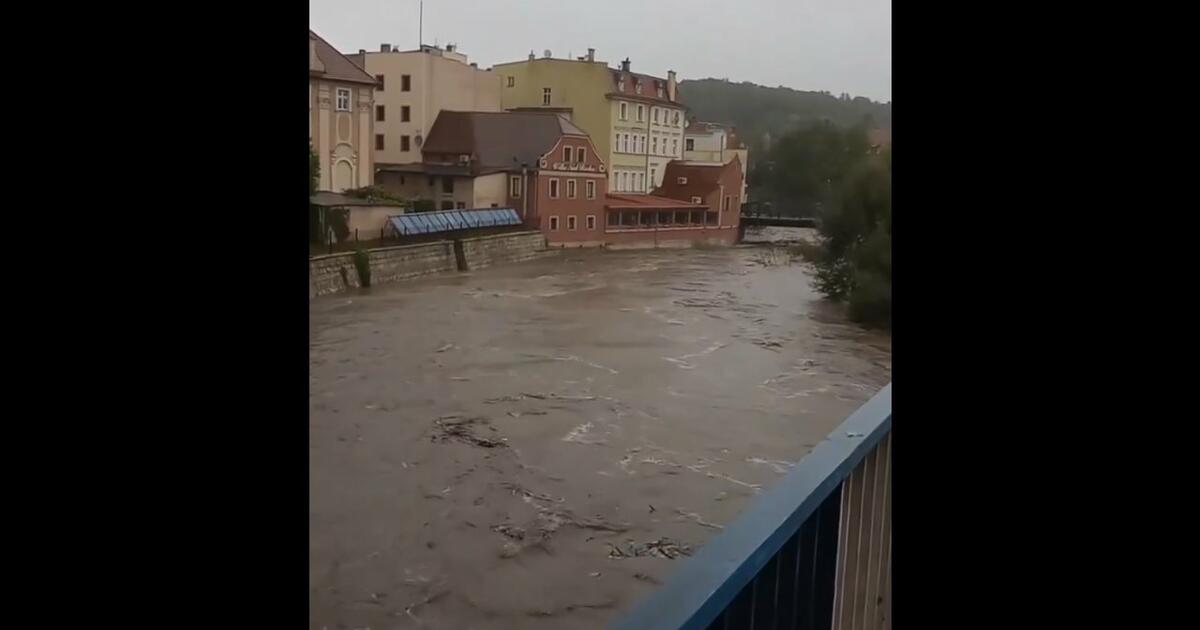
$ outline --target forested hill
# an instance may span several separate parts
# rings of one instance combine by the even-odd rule
[[[746,82],[739,83],[718,79],[702,79],[681,82],[679,88],[683,101],[690,109],[689,116],[694,115],[705,121],[731,124],[737,127],[739,137],[751,147],[751,163],[756,149],[761,150],[764,132],[769,132],[773,139],[777,139],[788,132],[816,120],[827,119],[841,126],[850,126],[862,122],[868,114],[876,126],[891,129],[891,103],[879,103],[863,97],[836,96],[826,92],[799,91],[784,87],[768,87]]]

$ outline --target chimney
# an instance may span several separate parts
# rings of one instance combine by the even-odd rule
[[[445,48],[446,52],[453,52],[455,49],[455,44],[447,44]]]
[[[391,52],[391,45],[386,43],[384,43],[380,45],[380,52]]]
[[[621,63],[621,67],[622,71],[627,73],[630,72],[630,67],[631,63],[628,57],[623,61]]]
[[[668,78],[667,87],[668,99],[674,103],[676,100],[677,87],[676,72],[673,70],[668,70]]]
[[[535,59],[536,58],[534,52],[531,50],[528,56],[528,59],[531,61]]]
[[[478,67],[477,62],[471,62],[469,67],[476,68]]]
[[[595,48],[587,48],[587,61],[591,62],[595,62]]]
[[[365,55],[365,49],[359,49],[358,54],[361,55]]]

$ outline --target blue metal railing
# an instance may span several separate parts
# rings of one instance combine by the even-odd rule
[[[849,417],[771,489],[720,534],[682,564],[667,583],[612,626],[615,630],[735,628],[795,628],[808,630],[850,628],[886,628],[890,626],[890,513],[891,387],[890,383]]]

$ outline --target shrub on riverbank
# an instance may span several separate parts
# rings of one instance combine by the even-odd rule
[[[820,214],[819,240],[815,245],[801,247],[801,252],[816,269],[816,289],[831,299],[847,302],[850,318],[869,326],[891,328],[892,277],[891,266],[891,193],[890,149],[879,155],[865,155],[851,166],[839,186],[835,189],[832,201]]]

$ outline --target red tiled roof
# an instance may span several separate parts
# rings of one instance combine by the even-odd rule
[[[624,71],[618,68],[610,70],[612,79],[611,93],[633,98],[682,106],[680,96],[677,89],[675,101],[669,101],[668,80],[648,75]],[[638,95],[635,85],[640,81],[643,91]],[[658,97],[658,86],[663,89],[663,98]],[[620,88],[622,75],[625,79],[623,91]]]
[[[736,156],[725,164],[715,163],[708,163],[686,162],[675,160],[669,161],[664,171],[663,185],[655,189],[655,193],[676,198],[689,198],[693,196],[706,196],[719,187],[721,178],[728,168],[741,168],[740,159]],[[678,177],[687,177],[687,184],[678,183]]]
[[[344,55],[338,51],[322,38],[310,29],[310,41],[314,43],[316,56],[324,67],[323,71],[310,69],[310,74],[328,80],[377,85],[376,79]]]
[[[674,208],[701,209],[708,207],[702,204],[694,204],[674,199],[652,195],[630,195],[606,193],[606,207],[610,209],[645,209]]]

